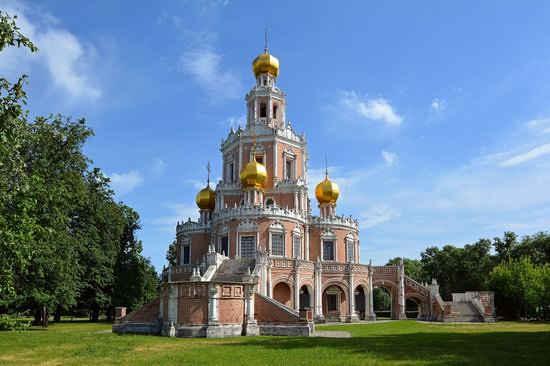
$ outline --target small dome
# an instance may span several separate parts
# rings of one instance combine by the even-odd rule
[[[208,185],[197,193],[196,199],[196,203],[200,210],[214,210],[215,206],[215,192],[211,189],[209,183]]]
[[[257,56],[254,60],[252,64],[253,71],[256,77],[261,73],[267,73],[271,74],[276,77],[278,76],[279,72],[279,60],[275,57],[270,54],[266,52]]]
[[[265,166],[258,162],[254,159],[244,166],[240,173],[240,178],[243,188],[251,188],[249,187],[263,188],[267,180],[267,172]]]
[[[328,179],[328,174],[324,180],[316,186],[315,193],[317,199],[319,204],[330,203],[335,204],[338,198],[339,194],[339,189],[338,185],[334,182]]]

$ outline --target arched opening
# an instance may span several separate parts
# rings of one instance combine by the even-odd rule
[[[279,282],[274,286],[273,291],[273,299],[288,307],[292,307],[291,298],[291,290],[289,285],[283,282]]]
[[[312,306],[311,295],[310,291],[306,285],[304,285],[300,288],[299,295],[299,307],[300,309],[311,308]]]
[[[261,119],[262,117],[266,117],[267,115],[267,108],[265,103],[261,103],[260,106],[260,115]]]
[[[409,298],[406,299],[405,309],[406,315],[408,319],[416,319],[420,317],[421,311],[421,306],[415,299]]]
[[[325,317],[328,321],[343,321],[348,311],[348,306],[346,293],[344,289],[338,285],[332,285],[324,290],[323,295],[323,313]]]
[[[392,318],[392,309],[393,311],[392,302],[392,297],[391,293],[387,288],[383,287],[375,287],[373,290],[373,309],[376,315],[377,319],[388,319]]]
[[[360,319],[363,320],[365,319],[366,311],[366,295],[363,286],[357,286],[354,292],[355,300],[355,310]]]
[[[271,207],[269,206],[274,206],[275,204],[275,203],[273,199],[274,198],[267,198],[266,201],[266,206]]]
[[[273,106],[273,118],[277,118],[277,111],[278,107],[275,103]]]

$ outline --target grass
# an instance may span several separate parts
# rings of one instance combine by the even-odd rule
[[[412,364],[427,365],[491,365],[548,365],[550,361],[550,324],[501,322],[494,324],[457,324],[421,323],[414,321],[397,321],[374,324],[363,324],[319,326],[318,330],[346,330],[352,333],[352,339],[282,337],[240,337],[221,339],[174,339],[151,336],[129,335],[118,335],[110,333],[110,324],[81,322],[52,324],[49,329],[33,328],[25,332],[0,332],[0,365],[79,365],[90,364],[138,365],[149,364],[160,365],[169,364],[192,365],[262,365],[273,364],[286,366],[319,364],[324,365],[364,365],[375,364],[408,365]]]

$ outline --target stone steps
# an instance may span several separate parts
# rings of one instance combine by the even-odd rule
[[[212,280],[214,281],[227,282],[240,282],[243,280],[243,276],[247,275],[249,268],[252,272],[255,267],[255,259],[225,259],[217,270]]]

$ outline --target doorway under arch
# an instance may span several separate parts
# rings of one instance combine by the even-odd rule
[[[366,315],[366,308],[367,302],[366,297],[367,293],[362,285],[358,285],[354,290],[355,310],[360,320],[364,320]]]
[[[292,294],[290,287],[287,283],[283,282],[279,282],[274,286],[273,291],[273,299],[288,307],[292,307],[292,298],[291,294]]]
[[[387,288],[383,286],[373,288],[373,310],[376,315],[377,319],[388,319],[393,318],[393,297],[391,291]]]
[[[346,290],[338,284],[328,286],[323,292],[323,314],[327,320],[340,321],[344,320],[348,312],[347,307],[348,303],[348,299],[346,294]]]
[[[299,308],[302,309],[309,308],[313,307],[312,294],[313,294],[312,290],[309,289],[307,285],[304,285],[300,288],[299,293]]]

